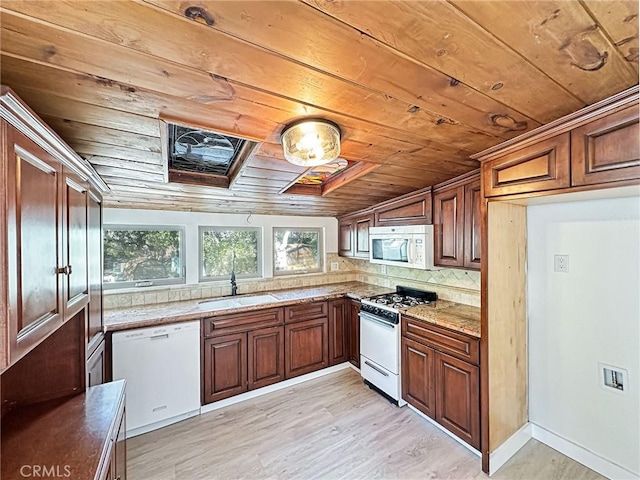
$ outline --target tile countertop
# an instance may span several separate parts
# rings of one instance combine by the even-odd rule
[[[270,294],[279,301],[271,303],[213,311],[203,311],[198,308],[198,303],[204,300],[193,300],[107,310],[104,314],[104,332],[162,325],[223,315],[297,304],[312,301],[328,300],[346,295],[355,299],[386,293],[394,289],[357,282],[346,282],[313,287],[308,287],[248,294],[243,296]],[[439,300],[428,305],[412,307],[403,311],[406,315],[476,337],[480,338],[480,308],[443,300]]]
[[[240,298],[244,296],[269,294],[275,297],[279,302],[214,311],[203,311],[198,308],[198,303],[206,299],[184,301],[107,310],[104,313],[104,332],[161,325],[212,317],[233,313],[237,313],[273,307],[278,307],[313,301],[319,301],[346,296],[356,299],[389,292],[393,289],[357,282],[346,282],[310,287],[260,292],[238,296]]]
[[[480,308],[443,300],[439,300],[428,305],[422,305],[413,307],[406,309],[404,313],[420,320],[467,334],[475,337],[480,338]]]

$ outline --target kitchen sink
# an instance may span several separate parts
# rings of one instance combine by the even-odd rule
[[[198,308],[203,311],[213,311],[237,308],[247,306],[259,305],[269,303],[275,302],[278,300],[271,295],[266,294],[262,295],[240,296],[237,297],[207,300],[202,301],[198,303]]]

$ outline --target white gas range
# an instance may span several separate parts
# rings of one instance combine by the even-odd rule
[[[438,299],[436,293],[397,286],[396,292],[374,296],[362,299],[360,314],[360,366],[361,374],[365,383],[384,395],[399,406],[407,404],[402,398],[400,341],[401,329],[400,320],[401,310],[417,305],[427,304]]]

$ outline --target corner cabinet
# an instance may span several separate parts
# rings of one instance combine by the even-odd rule
[[[338,239],[338,253],[341,256],[369,259],[369,227],[373,226],[374,219],[373,212],[364,212],[354,216],[341,217],[338,221],[338,228],[339,232]]]
[[[481,198],[479,170],[448,182],[434,189],[433,200],[434,240],[435,244],[434,261],[435,265],[446,267],[460,267],[479,270],[481,245],[480,239],[481,217],[480,213],[481,203]]]

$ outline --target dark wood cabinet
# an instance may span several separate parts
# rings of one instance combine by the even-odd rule
[[[204,362],[203,373],[204,377],[203,388],[203,404],[210,403],[247,391],[247,333],[240,333],[204,339],[204,350],[203,354]]]
[[[254,330],[247,332],[248,340],[248,367],[247,371],[248,377],[248,390],[252,390],[276,383],[285,379],[285,370],[284,363],[285,355],[284,326],[272,327]]]
[[[360,320],[359,315],[361,302],[353,299],[349,299],[348,316],[348,326],[347,330],[348,344],[348,360],[354,365],[359,368],[360,366]]]
[[[402,393],[403,399],[431,418],[435,418],[436,414],[435,371],[435,351],[431,348],[414,341],[402,337],[402,360]]]
[[[476,171],[449,181],[434,188],[434,262],[436,266],[451,267],[460,267],[474,269],[480,269],[481,235],[481,216],[480,212],[482,197],[480,187],[479,172]]]
[[[639,114],[638,103],[626,107],[596,118],[588,123],[571,131],[571,178],[573,186],[590,185],[640,178],[640,141]]]
[[[432,223],[432,192],[430,187],[429,187],[381,204],[374,207],[374,218],[375,226],[419,225],[426,225]]]
[[[60,162],[38,145],[2,120],[4,138],[4,176],[3,181],[7,204],[6,221],[7,281],[7,307],[8,327],[3,348],[9,355],[4,355],[4,367],[14,363],[62,325],[64,315],[63,272],[65,253],[63,247],[63,199],[62,182],[63,168]]]
[[[348,361],[349,352],[348,335],[348,305],[346,299],[331,300],[328,305],[329,307],[328,317],[329,335],[329,364],[334,365]]]
[[[439,327],[406,315],[402,320],[402,385],[403,399],[475,448],[480,449],[479,359],[479,339],[465,334]]]
[[[105,341],[102,341],[88,358],[86,369],[86,386],[89,387],[104,383],[106,378],[105,371],[106,364],[105,357]]]
[[[338,252],[340,256],[352,257],[369,259],[369,228],[374,224],[374,216],[370,210],[365,212],[361,212],[354,216],[340,217],[338,225],[339,232],[338,241]]]
[[[88,231],[87,246],[88,268],[89,296],[89,304],[87,322],[87,333],[88,353],[91,354],[103,339],[103,301],[102,292],[103,280],[102,261],[103,257],[102,242],[102,201],[100,196],[93,192],[89,192],[87,214]]]
[[[328,317],[318,318],[285,325],[285,342],[286,346],[285,373],[286,378],[291,378],[318,370],[329,366],[329,348]]]
[[[433,199],[434,205],[434,230],[435,252],[434,263],[439,266],[462,267],[464,263],[464,186],[459,186],[434,193]]]
[[[437,392],[435,420],[456,435],[477,449],[480,448],[479,368],[440,352],[435,352],[435,391]]]
[[[479,176],[475,179],[468,183],[464,187],[464,259],[463,266],[468,268],[481,269],[481,232],[482,218],[481,213],[482,199],[481,184]]]
[[[67,271],[64,277],[65,281],[65,319],[70,318],[87,305],[89,301],[88,268],[87,246],[88,240],[88,185],[75,176],[69,173],[64,169],[64,199],[66,266]]]
[[[348,219],[340,219],[338,225],[338,254],[341,256],[351,257],[354,253],[354,220],[350,218]]]

